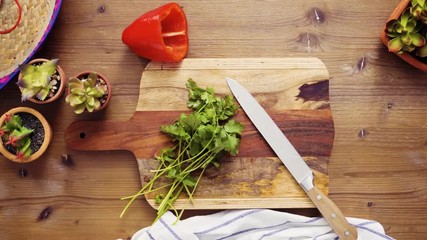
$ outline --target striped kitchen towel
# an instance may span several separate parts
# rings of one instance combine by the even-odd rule
[[[205,216],[197,216],[176,222],[176,217],[170,212],[168,212],[154,224],[135,233],[131,240],[219,240],[223,239],[232,240],[294,240],[336,240],[338,238],[326,221],[322,218],[316,217],[312,218],[298,215],[265,209],[252,209],[250,210],[228,210]],[[386,235],[381,224],[375,221],[355,218],[346,218],[349,222],[357,227],[358,235],[358,240],[392,240],[393,238]]]

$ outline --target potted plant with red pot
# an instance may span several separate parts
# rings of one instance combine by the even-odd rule
[[[3,156],[15,162],[24,163],[36,160],[45,152],[49,145],[53,136],[51,127],[45,118],[37,111],[31,108],[25,107],[18,107],[9,110],[0,117],[0,134],[1,138],[0,143],[0,151]]]
[[[104,75],[94,72],[85,71],[79,74],[75,77],[68,79],[68,87],[66,99],[66,102],[70,104],[70,106],[74,108],[74,112],[77,114],[81,114],[85,111],[90,112],[96,112],[101,110],[105,108],[108,104],[111,98],[111,86],[109,81]]]
[[[39,104],[46,104],[57,100],[61,96],[65,89],[65,74],[61,67],[58,64],[58,59],[49,60],[41,58],[31,60],[28,64],[23,64],[19,66],[20,71],[17,84],[18,85],[22,95],[21,100],[24,101],[28,100],[28,101]]]
[[[389,17],[380,37],[383,44],[387,46],[390,52],[396,53],[399,57],[413,66],[423,71],[427,71],[427,46],[426,42],[427,34],[427,0],[402,0],[397,6]]]

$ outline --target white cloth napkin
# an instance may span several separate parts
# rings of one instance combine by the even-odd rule
[[[223,239],[232,240],[305,240],[335,240],[339,238],[333,231],[324,218],[315,217],[313,218],[282,212],[265,209],[252,209],[250,210],[228,210],[205,216],[197,216],[176,222],[176,217],[170,212],[168,212],[154,224],[135,233],[131,240],[219,240]],[[348,222],[357,227],[358,236],[358,240],[392,240],[393,238],[386,235],[381,224],[375,221],[355,218],[347,218]]]

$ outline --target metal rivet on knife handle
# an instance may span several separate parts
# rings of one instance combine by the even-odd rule
[[[314,187],[307,192],[308,195],[337,235],[338,235],[341,240],[345,239],[346,240],[357,240],[357,231],[355,227],[349,224],[346,220],[344,215],[334,203],[316,187]]]
[[[313,202],[341,240],[357,240],[357,231],[355,227],[349,224],[343,214],[333,202],[317,188],[313,185],[313,173],[297,151],[287,138],[261,105],[257,101],[247,90],[236,81],[227,77],[226,80],[233,94],[249,118],[279,158],[284,164],[295,179],[306,192],[309,197]]]

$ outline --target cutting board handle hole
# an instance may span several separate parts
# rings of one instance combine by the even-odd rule
[[[86,133],[82,132],[81,132],[79,136],[80,136],[81,139],[84,139],[86,137]]]

